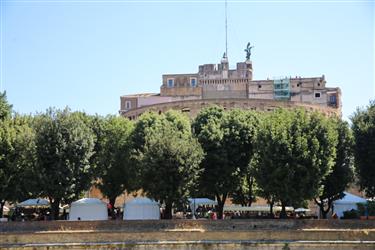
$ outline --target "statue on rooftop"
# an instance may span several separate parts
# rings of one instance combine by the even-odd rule
[[[252,47],[249,41],[245,50],[244,50],[246,53],[246,60],[250,60],[251,53],[251,49],[255,47],[253,45]]]

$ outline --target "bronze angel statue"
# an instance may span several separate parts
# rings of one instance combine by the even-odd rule
[[[246,53],[246,60],[250,60],[251,53],[251,49],[255,47],[253,45],[252,47],[249,41],[245,50],[244,50]]]

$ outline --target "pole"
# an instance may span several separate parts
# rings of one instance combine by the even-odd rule
[[[227,0],[225,0],[225,40],[226,54],[227,59],[228,57],[228,53],[227,38]]]

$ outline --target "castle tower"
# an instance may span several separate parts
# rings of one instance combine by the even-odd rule
[[[222,59],[221,60],[221,65],[222,75],[222,79],[228,79],[229,64],[228,59],[226,55],[226,53],[224,53],[224,55]]]
[[[253,80],[253,71],[252,62],[251,60],[247,60],[245,61],[246,67],[246,78],[251,79],[249,80]]]

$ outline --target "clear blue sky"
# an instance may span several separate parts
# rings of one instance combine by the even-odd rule
[[[162,73],[197,73],[199,63],[218,63],[225,49],[224,10],[224,1],[63,1],[1,0],[1,89],[7,91],[8,98],[18,113],[30,113],[42,111],[51,106],[61,108],[68,106],[75,110],[83,110],[92,114],[118,114],[121,95],[143,92],[159,92]],[[245,58],[244,48],[249,40],[253,45],[252,56],[255,80],[278,76],[300,76],[304,77],[325,75],[329,86],[341,88],[343,95],[343,114],[346,119],[354,112],[357,106],[365,106],[375,95],[374,63],[375,25],[375,1],[228,1],[228,30],[229,58],[231,67]]]

